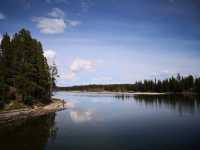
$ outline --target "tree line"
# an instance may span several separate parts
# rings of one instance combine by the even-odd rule
[[[136,91],[141,91],[158,92],[193,92],[200,93],[200,78],[195,78],[195,77],[191,75],[187,76],[184,77],[179,74],[178,73],[177,77],[172,76],[171,78],[163,80],[145,80],[142,82],[136,82],[134,86]]]
[[[50,73],[50,68],[47,63],[47,61],[43,54],[43,48],[41,42],[33,38],[32,37],[30,31],[23,29],[16,33],[11,38],[6,32],[3,36],[0,46],[0,103],[6,103],[12,100],[22,100],[26,104],[31,104],[34,102],[39,102],[46,103],[50,102],[51,98],[51,86],[54,80],[54,76],[53,78]]]
[[[57,87],[57,90],[76,91],[97,91],[95,92],[102,91],[121,92],[170,92],[174,93],[181,92],[191,92],[200,93],[200,78],[195,77],[191,75],[187,76],[184,77],[179,74],[178,73],[177,77],[171,76],[173,77],[163,80],[150,80],[138,81],[132,84],[120,84],[100,85],[85,85],[81,86],[63,87]]]
[[[128,91],[133,91],[133,85],[131,84],[118,84],[102,85],[93,84],[91,85],[82,85],[78,86],[64,87],[56,87],[56,90],[67,91],[89,91],[93,92],[106,91],[110,91],[112,92],[119,91],[123,92]]]

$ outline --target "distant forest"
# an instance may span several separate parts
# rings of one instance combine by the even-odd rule
[[[32,37],[30,32],[24,29],[10,37],[7,33],[3,35],[0,45],[0,107],[4,104],[14,100],[18,100],[22,101],[26,104],[30,105],[35,102],[47,103],[51,101],[51,91],[54,84],[55,77],[49,72],[55,72],[55,68],[50,68],[47,63],[47,61],[43,54],[43,50],[42,45],[39,41],[33,38]]]
[[[133,84],[120,84],[100,85],[84,85],[80,86],[64,87],[57,87],[57,90],[72,91],[90,91],[99,92],[103,91],[120,92],[170,92],[174,93],[187,92],[200,93],[200,78],[196,78],[191,75],[184,77],[179,74],[178,73],[177,77],[173,77],[173,75],[171,78],[163,80],[150,80],[138,81]]]

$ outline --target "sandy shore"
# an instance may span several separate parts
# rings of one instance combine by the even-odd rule
[[[27,118],[39,116],[44,115],[50,113],[51,113],[65,109],[67,104],[65,101],[64,104],[62,100],[54,100],[49,104],[44,106],[40,106],[38,107],[34,106],[33,108],[30,107],[21,109],[17,109],[13,110],[5,111],[0,112],[0,124],[5,123],[14,122],[12,121],[27,119]]]

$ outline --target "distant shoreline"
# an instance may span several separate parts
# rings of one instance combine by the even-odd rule
[[[77,93],[81,93],[96,94],[114,94],[118,95],[122,94],[131,95],[177,95],[175,94],[180,95],[198,95],[198,93],[190,92],[175,92],[177,93],[173,92],[132,92],[134,91],[128,92],[119,92],[103,91],[76,91],[60,90],[55,91],[57,92],[62,91],[62,92]]]

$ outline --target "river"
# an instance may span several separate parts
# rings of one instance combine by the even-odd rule
[[[20,124],[0,128],[0,146],[2,150],[134,150],[132,149],[141,150],[173,150],[200,149],[200,98],[197,96],[188,96],[172,95],[168,96],[162,95],[158,96],[154,95],[139,95],[135,96],[126,94],[115,94],[109,93],[105,94],[93,93],[84,93],[58,92],[53,97],[64,99],[68,104],[68,109],[40,117],[30,119]]]

